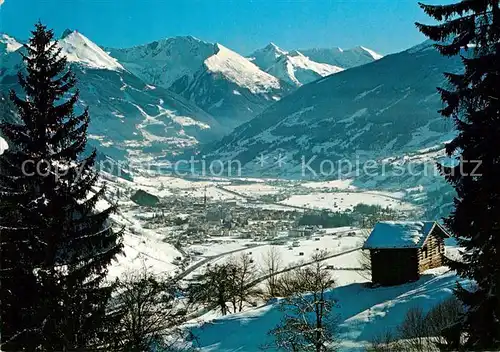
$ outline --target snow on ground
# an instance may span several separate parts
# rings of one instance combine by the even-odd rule
[[[366,285],[358,281],[360,277],[353,276],[352,280],[357,282],[338,287],[329,292],[329,296],[338,302],[333,314],[338,315],[339,323],[339,329],[340,351],[364,351],[370,340],[389,329],[396,329],[403,319],[407,311],[412,307],[422,307],[426,312],[440,302],[452,295],[452,291],[459,279],[453,272],[449,272],[447,268],[438,268],[427,272],[416,282],[392,287],[370,288]],[[260,351],[262,346],[272,341],[268,333],[272,329],[278,324],[283,315],[280,311],[278,304],[269,304],[247,312],[235,314],[211,320],[204,324],[194,322],[190,325],[195,336],[203,351],[232,352],[238,351],[253,352]],[[352,275],[347,272],[334,272],[338,276]]]
[[[291,266],[310,261],[312,255],[321,250],[326,250],[330,254],[339,253],[362,247],[366,235],[359,231],[348,228],[338,228],[336,229],[329,229],[333,233],[339,233],[335,235],[314,236],[310,239],[290,237],[278,238],[286,243],[282,245],[275,245],[263,243],[250,242],[249,240],[236,239],[228,237],[224,238],[213,238],[207,243],[196,245],[192,245],[188,248],[190,252],[196,251],[205,257],[212,256],[237,249],[244,248],[249,245],[260,245],[257,247],[245,249],[236,253],[223,256],[212,261],[211,264],[227,262],[231,257],[236,258],[243,254],[250,255],[254,261],[257,269],[262,269],[266,256],[272,248],[279,253],[282,269]],[[332,258],[325,261],[328,265],[333,265],[337,268],[356,268],[360,266],[358,264],[359,252],[355,252],[335,258]],[[358,233],[354,236],[349,236],[342,231],[355,231]],[[193,271],[194,274],[203,272],[203,268]]]
[[[202,244],[195,244],[189,246],[188,251],[192,253],[197,252],[201,255],[205,257],[214,256],[231,251],[240,249],[248,247],[246,246],[252,244],[251,240],[237,239],[230,237],[217,237],[209,239],[206,243]]]
[[[8,149],[8,145],[6,141],[1,136],[0,138],[0,155],[2,155],[4,151]]]
[[[387,207],[400,210],[410,210],[415,209],[413,205],[401,201],[396,197],[391,197],[385,194],[372,192],[337,192],[333,193],[313,193],[305,195],[293,195],[280,203],[288,205],[311,208],[324,209],[328,209],[338,211],[344,211],[348,209],[352,209],[355,205],[362,203],[370,205],[379,205],[383,207]]]
[[[257,198],[263,195],[277,194],[284,190],[284,188],[266,184],[260,183],[254,183],[256,184],[233,185],[225,186],[226,189],[242,194],[249,197]]]
[[[152,213],[146,213],[138,208],[128,208],[112,215],[111,218],[119,225],[124,227],[125,231],[123,237],[124,251],[124,255],[118,256],[117,261],[112,264],[109,274],[110,278],[118,277],[129,271],[141,270],[145,266],[151,273],[158,274],[162,273],[173,274],[178,266],[172,263],[176,257],[182,257],[182,254],[172,245],[163,241],[168,232],[168,228],[158,229],[153,230],[144,228],[141,223],[140,219],[145,218],[152,217]]]
[[[199,187],[195,189],[184,190],[179,193],[182,195],[193,197],[202,197],[206,194],[207,198],[214,200],[220,201],[227,200],[243,200],[244,198],[240,196],[230,193],[214,186],[212,186],[205,188],[201,188]]]
[[[356,189],[356,187],[352,185],[353,180],[351,179],[338,179],[340,180],[321,181],[313,182],[309,182],[302,184],[302,186],[310,188],[319,189],[323,188],[327,189],[352,190]]]
[[[117,256],[117,261],[112,264],[109,271],[109,278],[112,279],[123,275],[131,271],[141,271],[144,267],[150,272],[154,274],[165,274],[172,275],[178,267],[171,262],[177,257],[182,257],[181,253],[170,244],[161,241],[143,234],[139,235],[126,231],[123,236],[124,250],[124,255]]]
[[[206,195],[208,199],[217,200],[242,200],[243,198],[225,191],[217,187],[218,184],[223,185],[223,182],[204,181],[192,181],[176,177],[165,176],[157,175],[159,176],[152,177],[138,176],[134,177],[134,181],[137,187],[160,197],[169,196],[173,195],[174,193],[183,196],[188,196],[198,198],[202,198]]]

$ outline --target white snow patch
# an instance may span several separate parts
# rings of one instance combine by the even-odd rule
[[[378,60],[384,57],[381,55],[372,50],[362,46],[359,47],[368,53],[374,58],[372,59]]]
[[[367,240],[364,246],[366,248],[371,248],[375,249],[379,248],[420,248],[425,240],[434,227],[436,223],[432,221],[421,222],[401,221],[386,221],[377,223]]]
[[[395,196],[393,197],[385,194],[381,194],[373,192],[335,192],[333,193],[312,193],[304,195],[293,195],[287,199],[280,202],[282,204],[295,206],[312,209],[325,209],[337,211],[344,211],[348,209],[352,210],[357,205],[361,203],[369,205],[377,205],[394,209],[403,210],[411,210],[415,208],[412,204],[405,203]]]
[[[4,152],[4,151],[8,149],[8,144],[1,136],[0,138],[0,154],[1,156]]]

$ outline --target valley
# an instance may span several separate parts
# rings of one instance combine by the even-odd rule
[[[95,206],[100,212],[116,204],[116,211],[109,216],[114,230],[123,232],[123,251],[108,268],[107,283],[141,271],[179,284],[175,299],[187,315],[179,330],[192,332],[201,351],[260,351],[267,341],[268,333],[282,317],[279,306],[281,298],[257,294],[227,317],[213,305],[189,302],[187,291],[212,269],[248,259],[254,272],[246,287],[263,293],[271,280],[314,265],[319,252],[325,254],[319,261],[334,279],[335,287],[327,292],[337,305],[340,351],[363,351],[387,328],[396,329],[414,303],[429,310],[435,302],[448,298],[458,277],[444,266],[425,271],[418,281],[393,287],[371,287],[370,272],[363,261],[363,246],[375,224],[381,221],[406,221],[437,220],[449,213],[455,193],[438,172],[436,165],[454,162],[445,154],[445,144],[455,136],[454,126],[439,117],[440,99],[434,88],[443,84],[442,72],[460,72],[460,59],[441,57],[429,41],[386,57],[362,46],[344,50],[339,48],[317,48],[285,50],[272,43],[245,56],[221,44],[187,36],[171,37],[132,47],[101,47],[76,30],[65,30],[57,44],[78,80],[77,113],[89,107],[88,145],[86,153],[97,148],[99,179],[92,192],[105,189],[104,197]],[[0,37],[0,105],[3,122],[19,121],[19,116],[6,94],[9,90],[22,91],[14,75],[23,68],[20,54],[26,53],[21,41],[3,33]],[[456,243],[446,240],[445,252],[459,257]],[[270,270],[266,267],[272,255],[280,263]],[[5,140],[0,137],[0,154],[8,147]]]

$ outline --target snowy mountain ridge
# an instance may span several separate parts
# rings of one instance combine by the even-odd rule
[[[443,57],[430,45],[421,45],[403,52],[387,56],[374,62],[337,73],[308,84],[271,106],[251,121],[243,125],[214,145],[207,147],[203,151],[207,156],[240,161],[253,174],[280,175],[301,173],[301,160],[315,157],[313,164],[317,171],[321,161],[326,160],[333,162],[347,158],[352,161],[358,155],[362,160],[383,158],[434,146],[453,137],[453,126],[442,119],[438,112],[442,105],[435,88],[446,83],[441,72],[458,72],[461,68],[459,59]],[[264,168],[254,162],[263,154],[270,160],[281,158],[286,161],[284,167],[270,163]]]
[[[157,85],[174,91],[230,126],[234,127],[246,121],[289,92],[289,87],[277,78],[267,73],[239,54],[218,43],[209,43],[191,36],[170,38],[135,47],[120,49],[107,48],[106,50],[129,70],[150,84]]]
[[[148,44],[136,46],[128,48],[105,48],[106,51],[128,69],[148,83],[168,88],[176,81],[185,76],[192,77],[200,68],[205,60],[215,53],[214,44],[206,42],[191,36],[179,36],[152,42]]]
[[[157,156],[173,155],[202,142],[210,141],[221,136],[228,131],[226,127],[221,126],[213,117],[175,93],[166,89],[148,84],[123,67],[119,62],[86,37],[75,31],[67,30],[58,43],[77,77],[80,94],[77,110],[86,106],[90,108],[91,121],[89,128],[89,141],[92,146],[98,147],[100,151],[117,160],[153,160]],[[3,94],[12,89],[21,92],[17,80],[17,71],[25,69],[19,51],[26,50],[19,46],[14,52],[3,47],[0,74],[0,84]]]
[[[86,37],[77,31],[68,32],[68,30],[63,37],[58,40],[58,44],[62,51],[61,53],[67,57],[68,62],[75,62],[93,68],[113,70],[123,70],[124,68],[117,60],[106,53],[101,48]]]
[[[345,69],[368,63],[382,58],[382,56],[374,51],[360,46],[346,51],[339,48],[335,49],[328,49],[331,57],[327,55],[316,55],[316,49],[303,51],[293,50],[289,52],[279,47],[272,42],[265,47],[257,50],[250,55],[248,59],[256,64],[263,70],[296,87],[312,82],[323,77],[343,71]],[[309,57],[311,53],[314,58]]]
[[[22,47],[22,44],[15,39],[16,38],[11,37],[6,34],[0,34],[0,47],[2,47],[3,46],[5,51],[8,52],[13,52],[17,50]]]
[[[314,81],[323,77],[343,71],[344,69],[337,66],[322,63],[318,63],[311,60],[298,51],[294,51],[280,57],[274,65],[267,69],[267,72],[274,75],[282,80],[298,87]]]
[[[210,72],[216,73],[220,73],[234,83],[241,87],[246,89],[255,94],[262,93],[266,93],[272,90],[281,88],[279,80],[275,77],[263,71],[257,66],[245,58],[233,51],[225,47],[220,44],[216,44],[217,52],[203,62]]]
[[[302,49],[300,50],[304,55],[317,62],[324,63],[344,68],[345,69],[351,68],[367,64],[382,58],[383,56],[368,48],[362,46],[358,46],[350,49],[334,48],[322,48]]]

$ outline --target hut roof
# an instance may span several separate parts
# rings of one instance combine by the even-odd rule
[[[364,245],[362,249],[386,249],[409,248],[421,248],[424,244],[427,238],[431,233],[435,226],[438,226],[442,231],[445,237],[449,237],[448,233],[435,221],[389,221],[377,223]]]

